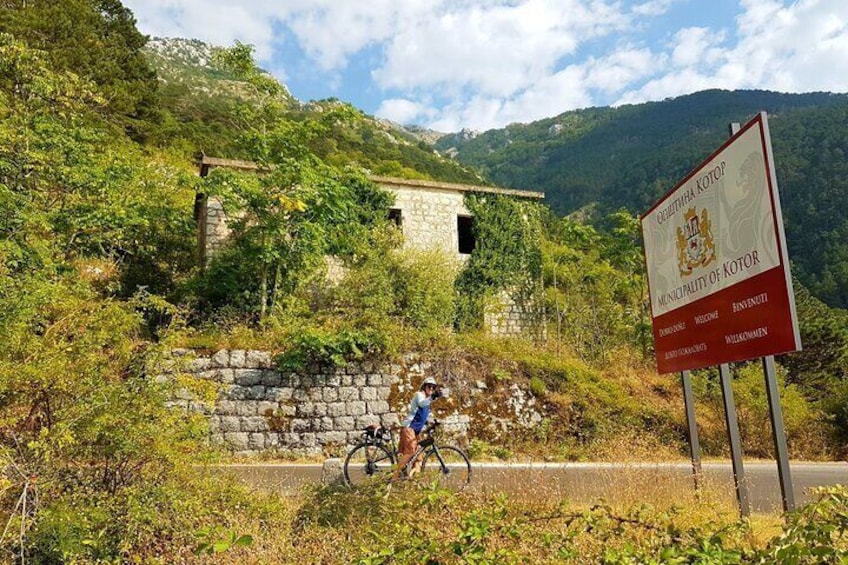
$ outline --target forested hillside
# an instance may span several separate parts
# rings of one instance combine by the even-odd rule
[[[638,215],[727,139],[729,122],[744,122],[763,109],[769,113],[778,180],[782,198],[789,250],[798,278],[819,297],[833,306],[848,307],[848,217],[840,211],[848,209],[848,159],[848,95],[826,93],[788,94],[760,91],[724,91],[712,90],[655,103],[578,110],[528,124],[518,124],[476,135],[453,135],[442,138],[435,144],[440,150],[454,155],[459,162],[478,167],[495,182],[506,186],[546,191],[546,201],[559,213],[569,213],[595,203],[602,214],[624,207]]]

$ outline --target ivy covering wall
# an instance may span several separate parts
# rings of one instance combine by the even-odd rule
[[[482,324],[487,306],[495,307],[505,291],[522,310],[531,313],[535,304],[541,304],[541,268],[542,264],[541,245],[542,237],[541,206],[536,202],[505,195],[473,192],[466,194],[464,204],[474,217],[473,231],[476,245],[466,266],[457,278],[456,285],[458,298],[457,327],[461,330],[479,329]]]

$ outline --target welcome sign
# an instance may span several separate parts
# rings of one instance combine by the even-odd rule
[[[766,114],[761,112],[641,217],[658,371],[663,373],[692,369],[794,351],[801,348]]]

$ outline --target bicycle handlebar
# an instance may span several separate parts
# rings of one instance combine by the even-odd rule
[[[431,422],[428,422],[425,427],[429,431],[435,430],[435,429],[441,425],[442,425],[440,421],[435,419]]]

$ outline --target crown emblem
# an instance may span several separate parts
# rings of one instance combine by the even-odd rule
[[[694,207],[684,213],[684,225],[677,228],[678,267],[680,275],[684,277],[691,275],[695,268],[704,267],[716,260],[716,252],[707,209],[701,209],[700,217]]]

